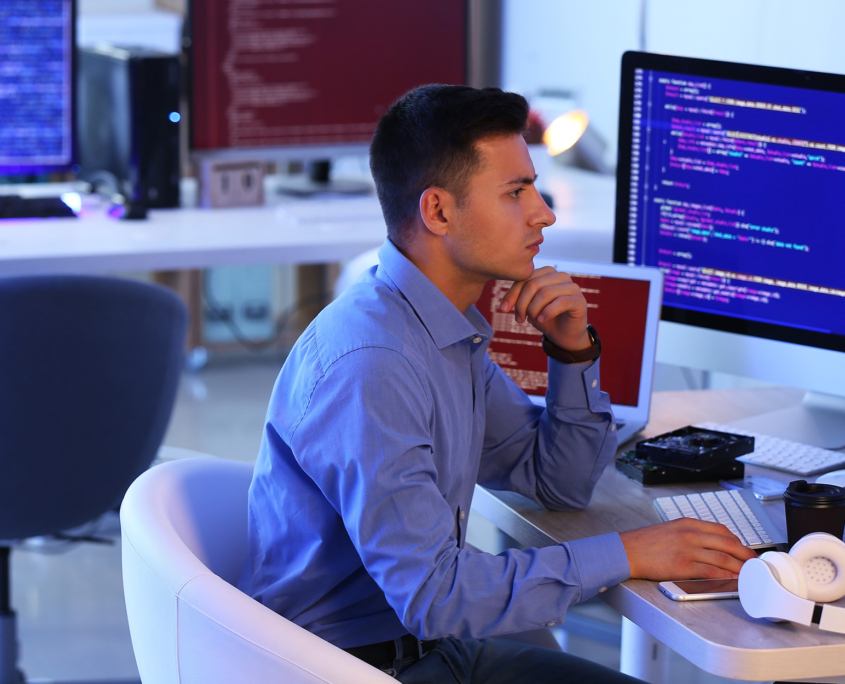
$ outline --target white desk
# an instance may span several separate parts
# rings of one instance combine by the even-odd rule
[[[674,603],[658,591],[656,582],[629,580],[600,594],[600,598],[659,641],[651,642],[636,630],[623,628],[622,670],[655,683],[665,681],[658,662],[650,664],[651,648],[645,653],[631,653],[647,645],[662,648],[660,641],[709,673],[743,680],[840,681],[845,673],[845,636],[791,623],[773,623],[748,617],[737,600]],[[524,498],[508,493],[492,493],[477,487],[472,508],[522,544],[542,547],[562,541],[646,526],[661,522],[652,504],[654,497],[719,488],[712,483],[681,486],[642,487],[623,475],[610,464],[598,483],[587,510],[563,514],[546,511]],[[702,420],[728,421],[796,404],[801,401],[802,391],[789,388],[739,390],[658,392],[653,397],[652,418],[644,432],[645,438]],[[766,504],[775,522],[783,523],[782,502]]]
[[[126,271],[187,269],[229,265],[282,263],[322,263],[345,260],[382,243],[387,232],[384,223],[371,200],[352,199],[321,203],[318,208],[307,202],[279,206],[224,209],[191,209],[151,210],[147,220],[121,221],[110,218],[99,211],[92,211],[76,219],[0,221],[0,275],[63,273],[96,273]]]
[[[352,198],[316,198],[301,200],[269,195],[268,206],[247,208],[150,210],[148,220],[126,221],[111,219],[98,210],[87,211],[78,219],[22,220],[0,221],[0,276],[59,273],[102,273],[126,271],[191,269],[228,265],[284,263],[323,263],[346,260],[383,243],[387,232],[376,196]],[[546,229],[542,255],[611,260],[615,179],[553,166],[547,186],[555,200],[556,226]]]

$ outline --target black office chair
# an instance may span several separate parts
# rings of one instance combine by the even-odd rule
[[[142,282],[113,278],[81,276],[45,276],[0,279],[0,541],[0,587],[0,684],[11,684],[23,681],[17,666],[15,615],[10,606],[9,561],[10,541],[58,533],[90,521],[117,507],[131,482],[151,464],[164,436],[175,399],[183,354],[188,315],[182,301],[169,290]]]

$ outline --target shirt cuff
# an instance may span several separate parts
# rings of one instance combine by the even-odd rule
[[[567,542],[579,573],[581,584],[581,601],[587,600],[610,587],[630,578],[630,567],[624,546],[618,533],[601,535]]]
[[[546,396],[547,404],[567,408],[589,408],[592,412],[609,411],[609,403],[603,401],[603,395],[600,384],[600,358],[589,364],[565,364],[549,358],[548,363],[548,384]]]

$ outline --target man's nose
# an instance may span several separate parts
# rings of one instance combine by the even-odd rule
[[[541,224],[543,227],[547,227],[551,225],[556,221],[556,217],[554,213],[546,202],[541,193],[535,187],[535,191],[537,200],[537,215],[535,221],[535,223]]]

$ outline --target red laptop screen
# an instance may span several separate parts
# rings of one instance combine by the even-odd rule
[[[588,304],[588,320],[597,330],[602,341],[601,376],[602,389],[609,394],[613,404],[635,406],[638,402],[648,305],[649,281],[600,276],[570,274],[575,282],[580,286]],[[529,323],[517,324],[513,313],[499,313],[498,308],[500,301],[511,285],[510,281],[490,281],[476,305],[494,329],[494,338],[489,347],[489,355],[527,394],[544,395],[547,387],[547,358],[541,347],[541,334]]]

